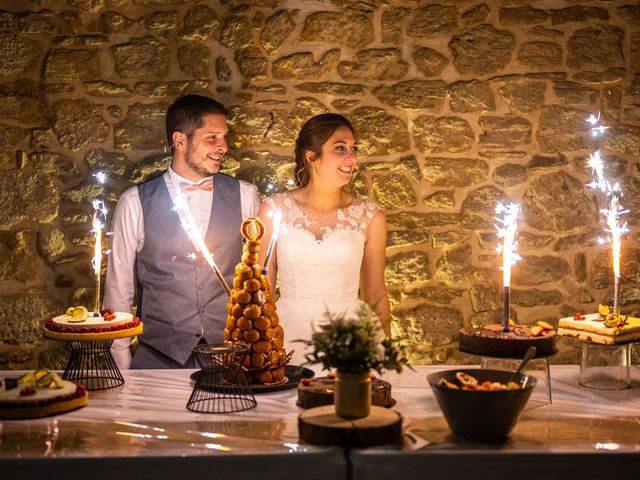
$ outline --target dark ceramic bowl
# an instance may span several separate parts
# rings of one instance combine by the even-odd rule
[[[499,441],[507,438],[516,424],[519,416],[528,400],[536,383],[536,379],[528,375],[516,375],[513,380],[521,385],[525,384],[524,388],[512,390],[490,391],[456,390],[439,384],[442,379],[458,384],[455,377],[457,372],[469,373],[481,383],[487,381],[506,383],[513,373],[508,371],[483,369],[456,369],[434,373],[427,377],[434,394],[448,424],[455,436],[465,439],[480,441]]]

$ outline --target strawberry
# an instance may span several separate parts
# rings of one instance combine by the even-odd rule
[[[580,313],[581,312],[576,312],[573,317],[574,320],[580,321],[585,320],[585,316]]]

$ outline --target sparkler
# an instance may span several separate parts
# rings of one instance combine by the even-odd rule
[[[502,268],[503,272],[503,332],[509,332],[510,289],[511,267],[521,258],[517,252],[517,244],[515,237],[517,230],[517,221],[519,213],[519,205],[514,203],[506,204],[498,203],[496,207],[496,225],[497,233],[499,238],[503,238],[503,242],[497,246],[497,251],[502,254],[503,260]]]
[[[272,211],[273,228],[273,232],[268,246],[267,253],[265,259],[263,268],[262,273],[266,275],[268,271],[268,267],[271,256],[278,237],[281,221],[282,213],[280,210]]]
[[[599,149],[589,155],[588,164],[592,170],[594,178],[587,186],[601,191],[609,198],[608,207],[600,210],[604,217],[608,228],[606,230],[611,234],[613,273],[614,271],[614,292],[613,299],[614,303],[613,307],[615,313],[619,313],[619,294],[620,270],[620,255],[622,235],[628,232],[629,230],[626,222],[620,224],[620,217],[629,212],[620,205],[620,199],[623,195],[621,187],[618,182],[612,183],[607,180],[604,175],[604,165]],[[596,116],[591,114],[586,120],[591,126],[591,130],[593,137],[600,137],[609,127],[599,125],[600,115]]]
[[[95,278],[94,306],[93,313],[94,316],[100,316],[100,300],[101,278],[101,268],[103,252],[102,251],[102,231],[104,227],[103,218],[106,218],[107,210],[103,201],[99,199],[96,199],[92,201],[94,212],[92,222],[92,231],[95,237],[94,250],[94,256],[92,260],[92,265],[94,270]]]
[[[194,246],[205,259],[209,265],[227,294],[230,295],[231,290],[215,261],[204,240],[190,212],[184,195],[177,191],[174,200],[174,209],[178,212],[182,227]]]
[[[92,264],[95,277],[95,282],[94,301],[93,316],[100,316],[101,271],[102,259],[103,255],[102,246],[103,228],[105,227],[107,211],[104,201],[101,199],[95,199],[91,202],[93,207],[92,230],[95,238],[94,247],[94,255],[92,259]],[[99,184],[104,184],[107,178],[105,173],[100,171],[93,174]]]

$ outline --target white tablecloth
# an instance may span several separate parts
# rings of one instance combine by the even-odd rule
[[[296,406],[297,389],[255,395],[259,405],[255,409],[231,414],[202,414],[186,410],[186,404],[192,391],[191,370],[124,370],[125,384],[114,389],[90,392],[90,406],[69,413],[42,419],[0,422],[0,472],[20,475],[14,478],[37,478],[45,468],[47,479],[60,478],[136,478],[233,478],[371,479],[396,477],[451,478],[452,472],[482,478],[481,472],[492,472],[491,477],[513,463],[527,469],[517,475],[528,479],[527,471],[542,474],[535,466],[555,469],[569,479],[573,470],[567,466],[577,462],[588,467],[581,479],[618,465],[616,480],[624,479],[630,466],[640,465],[640,369],[632,366],[633,384],[631,389],[616,391],[591,390],[578,386],[578,366],[551,366],[553,402],[550,406],[530,409],[524,412],[509,441],[499,446],[460,441],[452,437],[426,381],[426,375],[446,367],[417,367],[399,374],[387,373],[383,378],[392,383],[396,410],[404,416],[404,427],[424,444],[418,451],[399,444],[356,451],[299,443],[296,419],[302,410]],[[1,372],[0,376],[17,376],[19,372]]]

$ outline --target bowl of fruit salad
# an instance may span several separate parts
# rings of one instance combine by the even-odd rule
[[[508,438],[529,398],[537,380],[532,376],[499,370],[481,369],[455,369],[434,373],[428,376],[428,381],[447,422],[454,435],[464,439],[480,441],[500,441]]]

